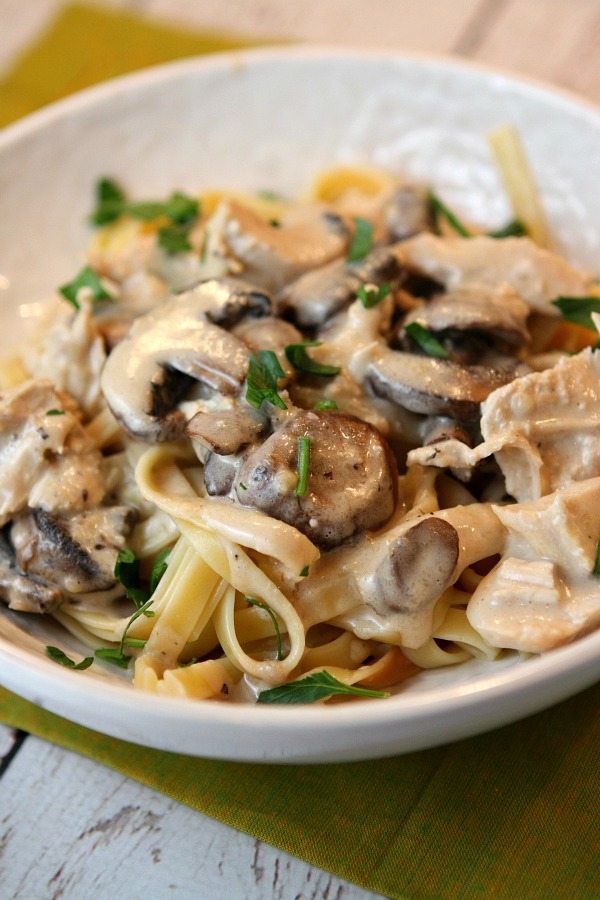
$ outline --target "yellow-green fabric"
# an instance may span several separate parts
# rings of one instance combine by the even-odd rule
[[[373,891],[390,897],[414,900],[514,900],[570,898],[580,900],[599,896],[599,804],[600,688],[593,688],[537,716],[487,734],[443,747],[385,760],[315,766],[256,765],[201,760],[135,746],[74,725],[0,689],[0,719],[99,761],[183,803]]]
[[[334,765],[281,767],[202,760],[141,748],[74,725],[0,688],[0,720],[99,761],[198,810],[373,891],[406,900],[569,898],[584,900],[600,895],[598,805],[599,801],[600,689],[595,687],[550,710],[492,733],[444,747],[381,761]],[[193,33],[142,20],[132,15],[77,4],[63,10],[39,42],[27,52],[0,84],[0,123],[5,123],[50,101],[99,80],[147,65],[192,54],[239,46],[245,42],[225,35]]]

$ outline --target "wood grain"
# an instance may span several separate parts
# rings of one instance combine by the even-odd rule
[[[29,736],[0,781],[0,897],[33,900],[72,900],[126,897],[160,900],[165,897],[240,900],[327,900],[376,900],[376,895],[361,890],[229,828],[98,765]]]

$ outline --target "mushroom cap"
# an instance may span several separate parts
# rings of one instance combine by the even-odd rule
[[[379,285],[384,282],[398,283],[404,272],[396,253],[387,247],[377,247],[360,262],[350,263],[344,259],[335,261],[305,274],[284,288],[278,296],[278,302],[282,308],[289,311],[300,326],[309,327],[321,325],[337,312],[347,306],[355,300],[358,289],[364,284]]]
[[[383,348],[366,366],[366,378],[375,394],[386,398],[411,411],[428,415],[447,415],[462,422],[476,421],[479,417],[480,405],[493,390],[509,382],[515,377],[517,365],[515,361],[510,359],[501,367],[489,367],[480,365],[464,366],[452,361]]]
[[[376,569],[376,581],[378,589],[374,599],[370,599],[369,604],[381,615],[418,612],[433,604],[450,584],[459,557],[459,543],[457,531],[449,522],[429,515],[393,541],[386,556]]]
[[[241,504],[253,506],[294,526],[322,548],[333,547],[360,531],[379,527],[390,517],[395,507],[397,475],[395,462],[385,440],[377,430],[363,421],[342,413],[326,411],[299,411],[287,419],[281,428],[247,456],[239,471],[235,485],[236,496]],[[308,489],[304,496],[296,496],[298,440],[302,436],[310,437],[310,457]]]
[[[511,287],[505,284],[492,288],[486,285],[470,285],[448,292],[434,296],[430,301],[409,312],[403,323],[404,327],[412,322],[417,322],[431,331],[438,332],[450,329],[482,332],[514,346],[520,346],[529,341],[529,334],[525,324],[530,310]]]
[[[220,323],[229,325],[246,315],[262,315],[270,310],[270,299],[251,286],[234,279],[219,279],[201,283],[189,291],[175,296],[135,321],[128,335],[113,351],[108,358],[101,377],[101,385],[107,403],[126,431],[139,440],[161,441],[174,439],[180,435],[185,425],[185,416],[174,407],[193,379],[203,382],[217,391],[228,394],[236,394],[245,380],[248,364],[248,350],[244,343],[220,327]]]

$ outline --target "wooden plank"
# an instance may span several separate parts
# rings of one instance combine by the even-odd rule
[[[229,828],[98,765],[29,736],[0,781],[0,897],[26,897],[30,900],[81,900],[82,896],[100,900],[123,896],[159,900],[169,896],[179,900],[225,897],[232,900],[286,900],[293,898],[309,900],[377,900],[376,895],[366,892]]]
[[[502,0],[493,28],[484,29],[470,55],[479,60],[547,80],[582,93],[596,102],[600,102],[600,5],[597,0],[572,0],[567,4],[557,0],[544,0],[538,3],[531,0]]]

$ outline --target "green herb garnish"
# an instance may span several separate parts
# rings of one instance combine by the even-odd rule
[[[282,409],[286,409],[287,405],[279,395],[277,389],[277,379],[286,376],[275,353],[269,350],[260,350],[256,356],[250,353],[247,380],[246,399],[251,406],[259,408],[265,400]]]
[[[96,183],[95,192],[96,206],[89,218],[92,225],[101,226],[109,223],[117,218],[122,214],[126,201],[124,193],[117,183],[111,179],[107,178],[102,178]]]
[[[298,478],[294,493],[300,498],[306,494],[308,487],[310,456],[310,437],[304,436],[299,436],[298,441],[297,468]]]
[[[97,648],[95,651],[95,656],[121,668],[127,669],[130,661],[130,657],[126,656],[123,651],[121,644],[118,648]]]
[[[377,287],[365,284],[358,288],[357,292],[357,296],[365,308],[369,309],[375,306],[387,297],[391,290],[391,283],[385,282]]]
[[[79,272],[73,280],[60,286],[58,290],[76,309],[81,308],[77,298],[80,290],[86,287],[91,293],[92,303],[103,301],[114,301],[114,297],[105,289],[100,279],[93,269],[89,265],[85,265]]]
[[[128,638],[128,632],[134,621],[142,615],[148,617],[152,617],[156,614],[148,608],[152,603],[151,598],[135,611],[128,621],[124,629],[118,648],[99,648],[95,650],[95,656],[111,663],[125,669],[129,666],[130,657],[126,656],[124,652],[124,648],[127,643],[129,646],[141,646],[138,644],[129,643],[138,639]]]
[[[185,225],[175,224],[159,228],[157,235],[157,244],[169,254],[172,255],[182,252],[190,251],[192,248],[188,238],[189,234],[189,227]]]
[[[95,225],[104,225],[125,214],[144,221],[150,221],[162,216],[177,224],[187,224],[195,219],[199,212],[199,204],[197,200],[181,192],[175,192],[165,201],[157,201],[153,200],[129,202],[124,192],[116,182],[109,178],[102,178],[97,183],[95,189],[96,206],[90,217],[90,222]]]
[[[306,347],[320,347],[322,342],[318,341],[302,341],[304,342],[287,345],[284,349],[285,356],[297,371],[327,377],[331,377],[337,375],[341,370],[339,366],[321,364],[310,358],[306,352]]]
[[[551,302],[558,308],[563,319],[570,322],[594,331],[595,327],[591,318],[591,312],[600,313],[600,297],[588,296],[574,297],[576,296],[560,296]]]
[[[114,569],[114,575],[124,588],[127,598],[133,601],[133,602],[138,609],[145,604],[149,597],[148,592],[140,586],[139,566],[139,562],[132,551],[128,548],[122,548],[118,553]]]
[[[65,412],[66,411],[54,408],[46,411],[45,415],[48,416],[58,416],[65,415]]]
[[[55,662],[65,667],[75,670],[84,670],[90,667],[93,662],[93,657],[86,657],[78,663],[76,663],[65,654],[61,649],[54,646],[46,646],[45,649],[46,655]]]
[[[467,238],[472,236],[468,229],[462,224],[458,218],[432,190],[427,191],[427,201],[433,229],[436,234],[440,233],[439,221],[442,217],[452,229],[461,236]]]
[[[304,577],[308,576],[309,572],[309,566],[307,565],[301,570],[300,575],[300,577]]]
[[[263,691],[258,694],[257,703],[305,704],[328,698],[334,695],[346,695],[375,698],[387,698],[390,693],[347,685],[337,679],[328,672],[324,670],[312,674],[298,680],[286,683],[274,688]]]
[[[247,489],[247,488],[246,484],[240,481],[239,484],[239,488],[242,490],[246,491]]]
[[[448,359],[450,354],[428,329],[424,327],[417,322],[412,322],[405,326],[405,331],[420,348],[429,356],[444,359]]]
[[[497,239],[499,239],[516,236],[527,236],[527,230],[524,224],[519,219],[514,219],[501,228],[487,233],[487,236]]]
[[[355,227],[347,258],[348,262],[356,262],[362,260],[371,250],[373,238],[373,227],[371,223],[364,219],[359,217],[354,217],[354,223]]]
[[[596,575],[600,575],[600,542],[598,542],[596,553],[596,557],[594,566],[592,570],[592,574]]]
[[[168,557],[170,553],[170,548],[165,548],[155,557],[150,574],[149,585],[150,595],[154,594],[155,591],[168,566]]]
[[[281,634],[278,621],[274,613],[268,604],[264,602],[248,596],[243,597],[248,605],[257,607],[265,611],[271,620],[275,631],[277,647],[276,659],[280,662],[283,658],[282,651],[282,643]]]
[[[320,399],[313,405],[313,409],[317,411],[322,410],[337,410],[338,406],[335,400],[329,399]]]

